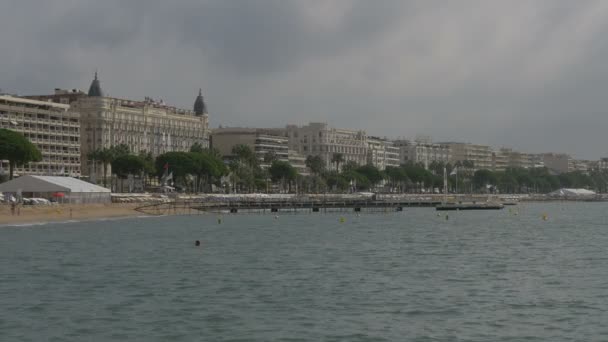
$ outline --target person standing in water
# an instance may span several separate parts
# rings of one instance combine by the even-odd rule
[[[199,240],[196,240],[195,242],[195,246],[200,246],[200,244],[201,244]]]

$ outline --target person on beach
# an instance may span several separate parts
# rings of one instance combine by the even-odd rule
[[[16,206],[15,202],[12,202],[11,205],[11,213],[13,217],[15,214],[15,210]]]

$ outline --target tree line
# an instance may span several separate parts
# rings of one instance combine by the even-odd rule
[[[108,168],[119,179],[125,179],[132,175],[142,177],[145,187],[155,179],[160,179],[170,171],[175,184],[190,192],[210,192],[213,186],[224,187],[224,191],[242,192],[267,192],[271,191],[319,193],[327,192],[384,191],[400,193],[432,192],[443,189],[443,176],[444,168],[448,175],[448,188],[450,192],[469,193],[546,193],[562,188],[585,188],[601,192],[608,192],[608,171],[595,169],[585,173],[578,171],[554,175],[546,168],[508,168],[504,171],[476,170],[473,161],[459,161],[453,164],[434,161],[429,164],[427,169],[422,163],[408,163],[395,167],[387,167],[382,171],[370,164],[360,165],[353,161],[347,161],[341,153],[333,153],[330,167],[326,167],[326,162],[319,156],[307,156],[305,164],[309,174],[301,174],[288,162],[280,159],[273,151],[260,156],[247,145],[235,145],[231,152],[233,157],[226,163],[217,150],[205,148],[196,142],[187,152],[166,152],[154,158],[151,152],[145,150],[135,154],[124,144],[92,151],[85,156],[96,168],[101,165],[104,186],[108,187]],[[0,129],[0,160],[9,160],[9,179],[13,178],[14,168],[43,159],[39,149],[20,133],[6,129]]]

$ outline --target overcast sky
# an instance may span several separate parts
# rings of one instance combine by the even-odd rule
[[[98,69],[102,87],[109,96],[138,99],[150,96],[180,107],[191,107],[200,86],[203,90],[210,112],[211,126],[282,126],[286,124],[325,121],[342,128],[364,129],[371,135],[413,138],[417,135],[429,135],[436,141],[453,140],[510,147],[529,152],[567,152],[578,158],[597,158],[608,156],[608,24],[608,1],[540,0],[469,1],[341,0],[215,0],[144,0],[2,0],[0,16],[0,88],[9,93],[26,94],[50,93],[55,87],[88,89],[94,70]]]

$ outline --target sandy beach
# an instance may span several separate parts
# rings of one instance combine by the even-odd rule
[[[74,204],[70,205],[66,204],[64,205],[40,206],[18,206],[13,216],[10,205],[0,205],[0,225],[42,222],[54,222],[72,220],[81,220],[105,218],[112,218],[142,216],[143,214],[134,209],[142,204],[92,204],[80,205]]]

